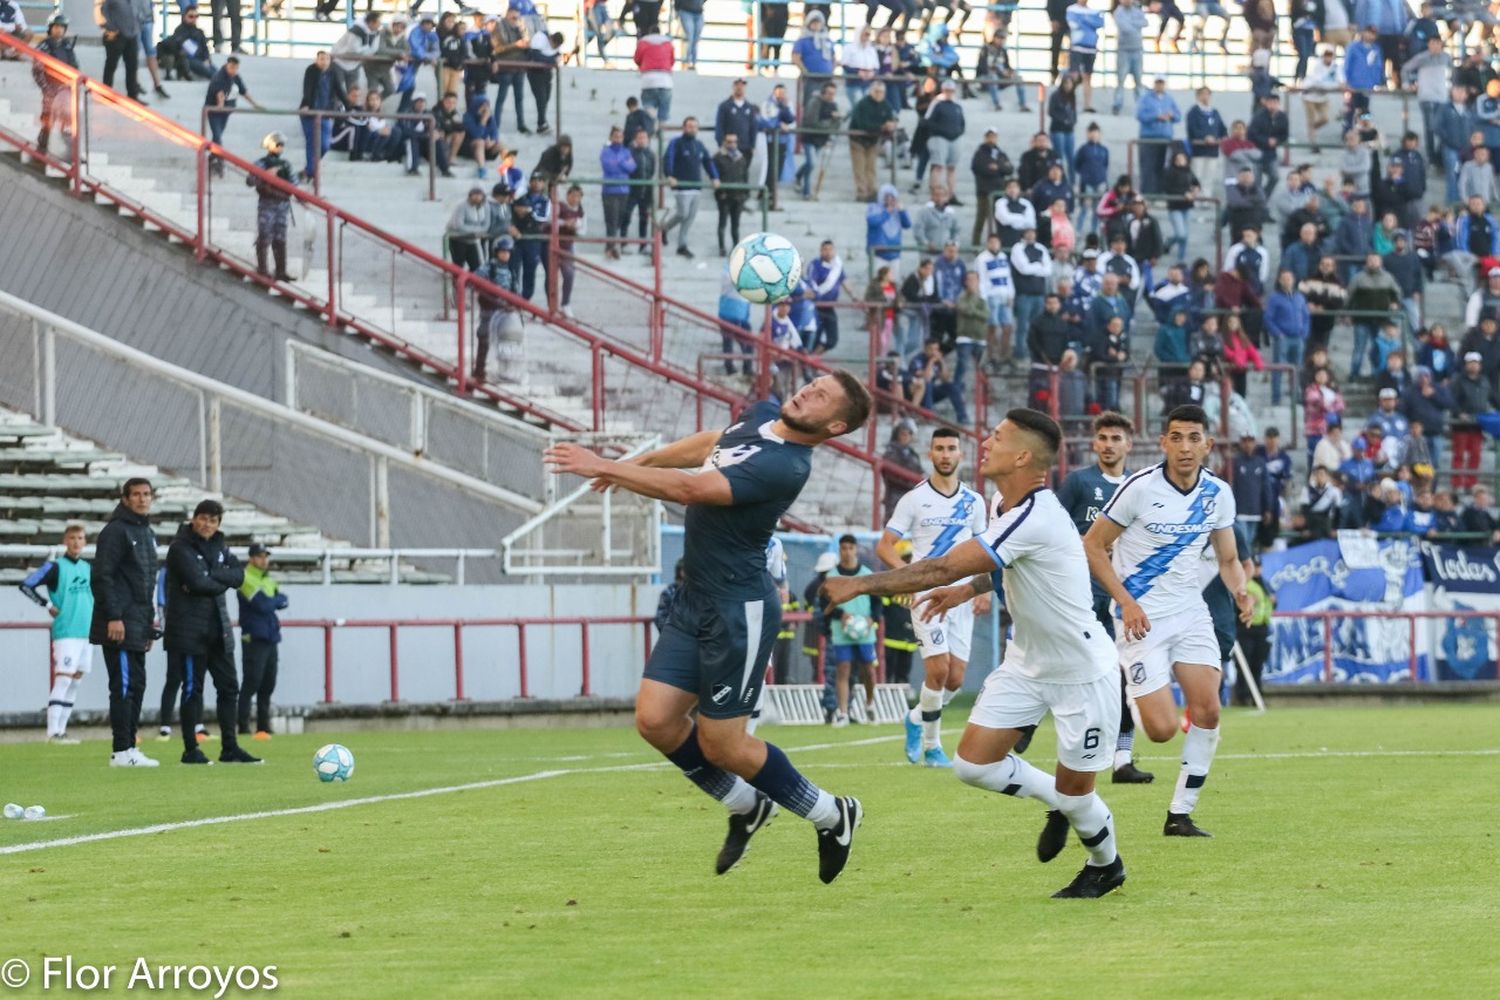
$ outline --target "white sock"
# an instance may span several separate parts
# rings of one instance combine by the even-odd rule
[[[832,829],[839,822],[839,813],[835,797],[828,791],[819,789],[817,802],[807,814],[805,818],[820,830]]]
[[[923,729],[922,745],[924,750],[939,746],[941,731],[942,692],[928,687],[924,683],[920,690],[918,704],[911,709],[909,716],[911,721],[922,725]]]
[[[992,764],[974,764],[957,755],[953,760],[955,773],[965,783],[1003,794],[1036,799],[1044,803],[1050,810],[1059,808],[1059,798],[1055,789],[1055,779],[1014,754],[1010,754],[1000,761]]]
[[[1133,754],[1131,749],[1119,749],[1115,751],[1113,762],[1113,769],[1117,770],[1133,762]]]
[[[1102,867],[1110,864],[1116,860],[1117,854],[1112,816],[1103,802],[1094,791],[1082,796],[1058,795],[1058,808],[1068,819],[1071,825],[1090,854],[1090,865]]]
[[[945,688],[942,693],[941,706],[945,708],[954,698],[958,692],[957,690],[950,690]]]
[[[736,814],[746,814],[753,810],[758,800],[757,790],[742,778],[734,775],[734,783],[731,791],[720,800],[727,810]]]
[[[1188,814],[1193,811],[1210,768],[1220,737],[1220,729],[1204,729],[1194,725],[1190,725],[1183,744],[1183,761],[1169,811],[1175,814]]]
[[[58,674],[54,678],[47,708],[47,720],[48,736],[62,735],[66,729],[67,719],[72,706],[74,677]]]

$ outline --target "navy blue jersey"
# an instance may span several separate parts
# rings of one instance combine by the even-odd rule
[[[717,469],[729,482],[734,500],[730,506],[688,505],[685,522],[684,561],[687,589],[707,595],[753,599],[773,588],[766,566],[766,548],[778,521],[799,495],[811,471],[812,447],[781,440],[771,429],[780,407],[768,401],[749,406],[739,421],[725,430],[702,469]]]
[[[1128,474],[1112,477],[1104,474],[1096,463],[1070,472],[1055,495],[1073,521],[1080,534],[1086,534],[1102,509]],[[1095,598],[1108,598],[1108,593],[1098,581],[1091,576],[1091,585]]]

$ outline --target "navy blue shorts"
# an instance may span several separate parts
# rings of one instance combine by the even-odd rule
[[[700,716],[724,720],[748,715],[754,710],[780,626],[781,612],[778,593],[772,587],[763,597],[750,601],[697,595],[685,588],[679,593],[676,603],[645,668],[643,677],[698,694]]]

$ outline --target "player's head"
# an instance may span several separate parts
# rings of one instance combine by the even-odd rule
[[[962,459],[961,441],[959,433],[954,428],[940,427],[933,431],[928,457],[933,469],[937,474],[945,477],[953,475],[961,463]]]
[[[206,539],[212,538],[218,531],[223,518],[224,508],[219,502],[209,499],[205,499],[196,506],[190,523],[194,533],[200,537]]]
[[[981,471],[988,478],[1005,477],[1024,470],[1043,477],[1054,463],[1063,438],[1059,426],[1048,416],[1038,411],[1024,408],[1011,409],[985,442]]]
[[[63,545],[68,556],[76,559],[82,552],[86,545],[86,530],[83,524],[77,523],[71,523],[66,526],[63,535]]]
[[[1094,420],[1092,449],[1101,465],[1113,467],[1123,463],[1129,454],[1133,429],[1132,422],[1122,414],[1112,411],[1107,411],[1098,415]]]
[[[821,440],[831,439],[859,429],[867,420],[872,408],[871,396],[861,381],[847,371],[837,369],[808,383],[781,407],[779,417],[786,426],[802,434],[817,436]]]
[[[1172,471],[1185,476],[1194,474],[1212,450],[1213,440],[1208,416],[1202,408],[1196,405],[1189,404],[1176,407],[1167,414],[1165,429],[1160,440],[1168,465]]]
[[[858,562],[858,542],[855,536],[851,534],[845,534],[840,537],[838,542],[839,554],[839,564],[847,568],[853,568]]]
[[[149,479],[138,477],[127,479],[121,490],[121,499],[123,504],[134,513],[141,515],[149,514],[154,498],[154,490]]]

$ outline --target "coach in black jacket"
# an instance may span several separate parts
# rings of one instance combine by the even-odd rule
[[[155,638],[153,593],[158,561],[155,538],[148,516],[155,497],[150,480],[132,477],[122,487],[121,501],[97,537],[91,584],[94,603],[89,642],[101,646],[109,678],[110,715],[113,738],[112,766],[155,766],[157,762],[136,751],[136,735],[145,683],[145,655]]]
[[[210,763],[196,743],[196,726],[202,720],[205,671],[213,675],[222,743],[219,761],[229,763],[256,763],[260,762],[237,745],[236,731],[239,689],[234,660],[234,640],[225,594],[243,584],[244,568],[229,550],[219,529],[224,509],[214,500],[204,500],[196,507],[191,521],[182,525],[169,548],[165,580],[166,619],[164,644],[168,654],[169,671],[182,676],[181,725],[185,746],[181,761],[186,764]]]

